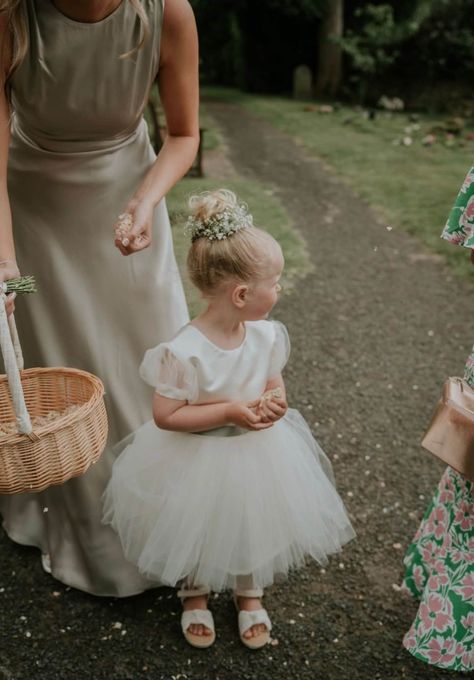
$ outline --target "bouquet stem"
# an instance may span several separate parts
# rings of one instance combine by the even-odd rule
[[[33,293],[37,292],[34,276],[23,276],[15,278],[0,283],[0,292],[6,294],[14,292],[20,294],[26,294]]]

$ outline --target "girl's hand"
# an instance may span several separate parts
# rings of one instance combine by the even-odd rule
[[[115,245],[120,251],[125,256],[141,251],[150,246],[152,239],[152,234],[151,236],[154,204],[144,199],[132,199],[127,205],[124,211],[119,217],[114,226],[115,236]]]
[[[260,400],[248,403],[240,402],[230,402],[227,407],[227,417],[229,422],[239,427],[251,430],[262,430],[272,426],[273,422],[262,422],[261,418],[255,411],[255,409],[258,405]]]
[[[286,413],[288,409],[288,405],[285,399],[272,397],[272,399],[260,399],[257,413],[260,415],[262,422],[275,422],[282,418]]]

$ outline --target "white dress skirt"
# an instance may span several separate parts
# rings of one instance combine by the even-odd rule
[[[309,556],[324,565],[328,555],[336,552],[355,535],[333,481],[330,463],[313,437],[304,419],[296,410],[290,409],[282,419],[264,431],[249,431],[230,426],[199,434],[163,431],[151,421],[141,427],[122,444],[123,451],[114,465],[111,480],[104,494],[104,518],[119,534],[126,557],[146,576],[173,587],[188,576],[194,583],[217,591],[235,587],[238,576],[251,576],[255,586],[264,587],[273,583],[276,576],[303,565]],[[232,400],[251,401],[261,396],[269,379],[279,374],[288,358],[289,342],[285,327],[277,321],[246,322],[246,336],[239,348],[224,350],[214,345],[193,325],[187,324],[173,340],[146,352],[140,374],[163,396],[199,404]]]

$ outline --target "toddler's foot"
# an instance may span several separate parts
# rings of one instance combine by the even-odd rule
[[[186,597],[182,600],[183,606],[183,612],[181,618],[182,631],[187,642],[191,645],[198,648],[206,648],[211,646],[215,640],[215,632],[212,614],[207,607],[207,595],[196,595],[198,596]]]
[[[243,643],[248,647],[252,649],[257,649],[262,647],[269,642],[270,638],[271,623],[266,611],[262,606],[261,599],[257,597],[253,597],[235,596],[235,603],[240,615],[238,619],[240,636]]]
[[[201,595],[203,596],[187,597],[183,602],[183,611],[188,611],[199,610],[206,611],[208,610],[207,601],[207,596]],[[191,623],[187,630],[194,635],[203,636],[209,636],[213,634],[214,631],[202,624],[196,623]]]

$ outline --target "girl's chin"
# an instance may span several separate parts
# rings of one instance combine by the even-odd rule
[[[255,314],[245,319],[247,321],[253,321],[264,320],[268,318],[272,310],[267,310],[267,311],[260,314]]]

